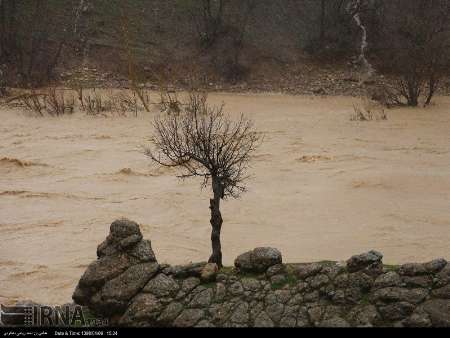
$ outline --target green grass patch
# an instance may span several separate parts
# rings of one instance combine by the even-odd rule
[[[216,284],[215,282],[208,282],[210,283],[202,284],[201,285],[201,286],[207,289],[210,289],[215,288]]]
[[[219,273],[225,274],[227,275],[231,275],[235,273],[235,268],[233,267],[222,267],[219,271]]]
[[[363,294],[360,302],[363,305],[369,305],[370,303],[369,294],[365,293],[367,294]]]
[[[398,265],[394,265],[384,264],[383,267],[386,271],[397,271],[399,267]]]
[[[320,265],[325,266],[334,266],[338,263],[335,261],[323,260],[325,261],[321,261],[317,263]]]
[[[286,267],[286,274],[284,274],[285,278],[282,282],[280,282],[272,283],[271,286],[272,290],[278,290],[283,288],[286,286],[288,286],[292,288],[296,286],[298,282],[298,278],[297,277],[294,273],[294,271],[292,267],[290,268]]]

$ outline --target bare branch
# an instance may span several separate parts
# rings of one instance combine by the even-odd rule
[[[160,165],[168,167],[181,167],[186,171],[179,178],[202,177],[207,181],[211,178],[214,182],[218,182],[223,190],[222,199],[228,196],[236,197],[245,190],[244,182],[248,177],[245,173],[249,167],[248,163],[251,159],[251,154],[256,150],[261,137],[253,131],[253,123],[241,115],[238,121],[233,121],[223,113],[224,105],[218,106],[210,106],[207,102],[207,94],[195,92],[189,94],[188,102],[184,104],[178,113],[171,113],[157,116],[153,123],[155,133],[154,146],[156,153],[148,148],[146,155]]]

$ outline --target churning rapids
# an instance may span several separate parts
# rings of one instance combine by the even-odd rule
[[[388,121],[372,122],[350,122],[354,99],[346,97],[311,98],[271,94],[255,95],[214,94],[209,97],[215,103],[225,102],[227,111],[237,114],[242,112],[255,121],[256,128],[266,136],[253,161],[248,191],[241,199],[226,201],[223,205],[224,224],[222,238],[225,264],[230,265],[238,254],[258,246],[270,246],[280,248],[287,263],[345,259],[354,254],[374,249],[384,252],[386,263],[402,263],[410,261],[424,261],[440,256],[450,259],[450,128],[449,98],[437,98],[435,106],[424,109],[397,109],[388,111]],[[150,239],[159,261],[175,264],[207,260],[210,251],[209,191],[200,189],[200,181],[179,181],[174,170],[157,168],[142,152],[152,139],[151,114],[135,118],[95,118],[79,115],[60,118],[33,118],[20,111],[1,108],[0,120],[0,302],[28,299],[48,303],[68,303],[79,277],[95,256],[96,247],[104,238],[112,221],[123,216],[141,223],[144,236]]]

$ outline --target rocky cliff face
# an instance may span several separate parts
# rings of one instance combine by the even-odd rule
[[[385,326],[414,327],[450,326],[450,265],[443,258],[424,264],[407,264],[396,267],[382,265],[382,254],[375,251],[352,257],[345,263],[328,262],[308,264],[283,264],[281,252],[272,248],[259,248],[241,255],[235,260],[235,268],[225,268],[219,271],[214,264],[198,263],[185,266],[158,265],[149,241],[144,240],[137,224],[126,219],[112,222],[110,235],[98,248],[98,259],[89,266],[81,278],[73,296],[74,302],[88,307],[97,314],[109,318],[112,325],[162,327],[314,327]]]

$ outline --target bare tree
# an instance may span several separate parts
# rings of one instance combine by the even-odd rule
[[[384,72],[390,73],[398,78],[396,92],[409,106],[417,106],[421,97],[426,105],[431,103],[432,98],[438,87],[440,79],[450,71],[450,3],[446,0],[397,0],[397,1],[384,1],[384,11],[379,13],[384,17],[380,45],[384,46],[380,53]]]
[[[198,1],[199,5],[198,7],[194,6],[190,6],[190,14],[196,26],[196,30],[201,44],[203,48],[207,49],[213,45],[214,45],[220,34],[222,34],[224,29],[223,19],[224,13],[224,8],[227,4],[227,0],[202,0]]]
[[[287,4],[296,11],[298,20],[303,22],[303,27],[299,34],[308,36],[309,40],[307,51],[316,56],[330,56],[334,57],[342,54],[346,54],[351,49],[354,35],[352,27],[352,16],[347,12],[347,7],[351,0],[290,0]]]
[[[179,113],[169,113],[155,118],[154,123],[155,134],[154,141],[157,153],[147,150],[147,155],[158,164],[168,167],[181,167],[185,171],[179,178],[199,177],[203,179],[203,187],[211,184],[213,197],[210,201],[212,235],[211,233],[212,254],[208,261],[222,267],[222,256],[220,236],[223,221],[220,209],[220,201],[229,197],[237,198],[245,189],[244,181],[248,178],[246,174],[252,154],[258,145],[261,138],[253,129],[253,123],[242,115],[238,121],[233,121],[223,113],[223,106],[208,106],[206,94],[191,93],[188,102]]]
[[[186,9],[195,28],[202,53],[211,57],[211,62],[226,80],[234,83],[240,81],[246,73],[246,69],[241,63],[241,56],[245,46],[245,42],[254,12],[259,4],[256,0],[197,0],[185,1],[180,0],[180,2]]]
[[[69,22],[60,23],[57,18],[57,11],[49,1],[43,0],[26,1],[22,0],[0,0],[0,63],[7,65],[7,73],[5,77],[14,85],[33,87],[44,85],[53,78],[55,69],[59,63],[64,49],[72,33]],[[66,7],[71,8],[71,4]]]

